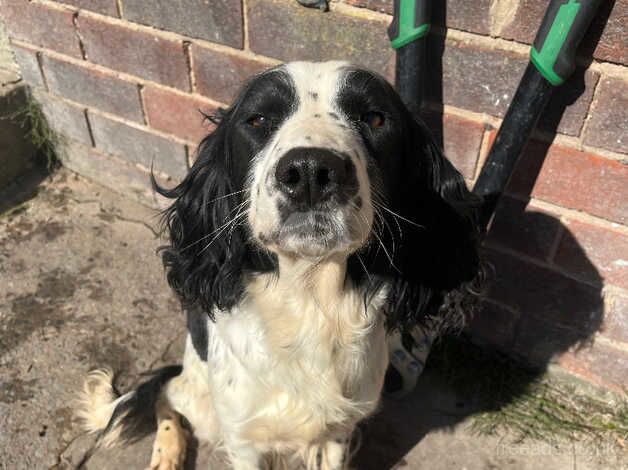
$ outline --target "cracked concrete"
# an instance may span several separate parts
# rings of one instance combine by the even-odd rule
[[[120,372],[117,384],[123,392],[138,380],[140,372],[180,360],[184,334],[184,321],[178,303],[166,285],[161,264],[154,251],[160,243],[155,231],[156,213],[62,169],[52,180],[45,180],[34,190],[34,182],[22,181],[0,199],[0,258],[0,470],[31,469],[145,469],[150,459],[151,436],[127,448],[93,452],[94,437],[82,435],[72,414],[72,401],[87,371],[94,366],[110,365]],[[444,470],[457,469],[625,469],[628,459],[613,448],[605,452],[584,452],[570,444],[543,447],[539,442],[514,443],[507,437],[482,437],[471,434],[468,424],[473,411],[435,376],[424,375],[414,395],[402,401],[384,401],[382,411],[363,426],[361,447],[353,466],[361,470],[383,470],[396,468]],[[191,448],[187,468],[209,468],[212,457],[209,447]],[[213,462],[212,469],[224,467]]]

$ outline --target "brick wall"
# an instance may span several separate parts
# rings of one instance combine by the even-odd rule
[[[40,101],[53,127],[67,138],[62,159],[72,169],[116,189],[143,198],[150,197],[146,173],[152,162],[164,179],[178,179],[185,173],[197,142],[210,128],[197,110],[209,112],[228,103],[245,77],[279,62],[296,59],[349,59],[393,78],[395,60],[384,33],[391,19],[392,0],[336,0],[328,13],[299,7],[294,0],[77,0],[55,1],[1,0],[0,16],[5,21],[22,74]],[[470,332],[479,339],[541,364],[554,363],[593,382],[617,389],[628,384],[628,177],[626,133],[628,126],[628,49],[625,44],[628,0],[603,1],[604,5],[580,51],[579,68],[572,79],[556,93],[510,183],[486,244],[486,253],[497,271],[484,312],[473,321]],[[546,0],[449,0],[436,3],[436,24],[430,37],[430,75],[425,117],[444,144],[445,151],[472,185],[526,65],[529,47],[547,4]]]

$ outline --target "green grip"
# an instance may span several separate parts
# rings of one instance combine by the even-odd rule
[[[424,36],[429,32],[430,26],[428,19],[428,14],[429,0],[394,0],[394,14],[393,21],[388,30],[388,34],[391,41],[391,46],[395,49],[400,48]]]
[[[599,5],[600,0],[551,0],[542,23],[530,52],[530,60],[547,81],[556,86],[561,85],[573,72],[575,68],[575,58],[577,49]]]

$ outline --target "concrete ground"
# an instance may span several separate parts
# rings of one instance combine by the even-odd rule
[[[142,371],[177,361],[182,351],[183,319],[178,303],[167,287],[155,248],[160,244],[155,232],[156,213],[62,169],[51,179],[43,179],[33,194],[37,178],[23,180],[0,196],[0,207],[10,210],[0,217],[0,469],[135,469],[145,469],[150,459],[150,437],[127,448],[93,452],[94,437],[81,435],[72,414],[71,403],[87,371],[94,366],[110,365],[120,372],[118,387],[123,390],[135,383]],[[536,441],[515,442],[507,436],[476,436],[469,428],[472,412],[435,374],[423,376],[413,396],[401,401],[384,401],[383,410],[363,427],[361,448],[352,465],[361,470],[383,470],[395,468],[442,470],[463,469],[628,469],[628,458],[614,447],[593,449],[567,442],[552,446]],[[210,449],[203,446],[191,449],[187,468],[209,468]]]

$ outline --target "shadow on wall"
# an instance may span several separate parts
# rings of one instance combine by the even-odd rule
[[[552,140],[530,143],[517,166],[509,187],[515,198],[503,197],[485,242],[485,257],[493,264],[495,273],[489,287],[484,307],[473,320],[469,331],[474,341],[504,351],[531,366],[506,387],[495,384],[491,389],[483,370],[474,370],[463,342],[451,349],[445,341],[432,350],[433,364],[428,360],[428,366],[414,393],[403,400],[384,399],[382,410],[363,426],[363,442],[353,464],[363,470],[382,470],[404,465],[404,456],[432,430],[450,427],[476,413],[498,410],[523,394],[531,383],[543,375],[549,365],[564,353],[588,347],[603,323],[604,308],[602,295],[603,279],[573,235],[555,216],[527,208],[531,193]],[[436,114],[434,133],[442,147],[444,107],[442,90],[444,35],[432,34],[430,40],[429,76],[431,105],[428,114]],[[553,98],[540,121],[544,132],[554,136],[566,108],[586,91],[585,68],[579,68],[558,96]],[[614,4],[614,0],[601,7],[582,48],[590,59]],[[582,283],[552,269],[559,241],[570,263],[588,282]],[[466,392],[462,394],[445,383],[445,378],[439,369],[446,355],[449,365],[465,376]],[[433,16],[445,24],[447,2],[435,2]],[[488,390],[496,390],[490,398],[473,396]],[[522,253],[523,257],[513,256],[513,252]]]

